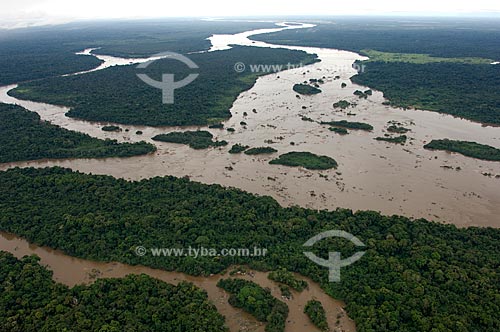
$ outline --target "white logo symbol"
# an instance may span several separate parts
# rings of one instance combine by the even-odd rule
[[[362,257],[365,253],[365,251],[361,251],[346,259],[342,260],[340,252],[329,252],[329,259],[327,260],[317,257],[313,252],[304,252],[305,255],[316,264],[329,268],[329,282],[340,282],[340,268],[351,265]],[[325,238],[338,237],[349,240],[356,246],[361,247],[365,246],[358,238],[351,234],[344,231],[336,230],[331,230],[318,234],[307,241],[303,246],[312,247],[317,242]]]
[[[162,81],[155,81],[146,74],[136,74],[142,81],[151,86],[162,90],[162,102],[165,104],[174,104],[174,91],[187,85],[194,81],[199,75],[192,73],[180,81],[176,82],[173,74],[162,74]],[[173,59],[182,62],[192,69],[198,69],[199,67],[191,60],[185,56],[174,52],[163,52],[153,56],[154,60],[152,60],[142,63],[137,66],[138,69],[145,69],[153,62],[161,58]]]

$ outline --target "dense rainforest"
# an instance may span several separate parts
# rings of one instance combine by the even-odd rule
[[[16,105],[0,104],[0,163],[31,160],[50,158],[93,158],[116,157],[126,157],[150,153],[156,150],[155,146],[146,142],[132,143],[118,143],[114,140],[101,140],[82,133],[74,132],[51,124],[41,120],[39,115]]]
[[[210,42],[205,39],[215,33],[236,33],[253,29],[274,27],[273,23],[245,22],[230,22],[175,19],[168,20],[142,20],[105,22],[82,22],[53,26],[34,27],[25,29],[5,30],[0,30],[0,85],[5,85],[88,70],[98,66],[101,62],[94,57],[73,54],[87,48],[98,48],[94,53],[126,57],[146,57],[161,52],[169,51],[180,53],[185,53],[206,50],[210,47]]]
[[[358,18],[354,17],[336,17],[332,20],[318,20],[315,27],[306,29],[288,30],[272,33],[252,36],[251,39],[269,42],[277,44],[332,48],[358,52],[365,49],[394,53],[428,54],[435,57],[476,57],[499,60],[500,48],[500,25],[497,19],[489,18],[433,18],[414,17],[403,19],[391,17]]]
[[[440,112],[485,123],[500,124],[500,96],[497,92],[500,86],[500,66],[487,64],[477,65],[454,63],[436,63],[418,64],[399,62],[369,62],[365,64],[365,71],[350,79],[356,83],[369,86],[383,92],[385,97],[389,100],[391,105],[399,107],[410,107]]]
[[[445,113],[485,123],[500,124],[500,98],[497,92],[500,87],[500,66],[487,64],[484,59],[499,60],[500,48],[500,25],[497,20],[487,19],[448,19],[412,18],[408,20],[399,20],[388,18],[359,19],[351,18],[335,18],[335,24],[328,22],[319,22],[318,26],[309,29],[291,30],[270,34],[253,36],[253,39],[280,44],[336,48],[374,56],[374,51],[386,52],[387,61],[363,62],[366,70],[353,78],[353,82],[371,87],[383,92],[385,97],[389,99],[392,105],[400,107],[412,107]],[[452,59],[441,59],[448,62],[434,63],[425,55]],[[396,60],[393,53],[402,53],[408,56]],[[480,58],[465,64],[467,57]],[[411,62],[407,62],[410,57],[416,58]],[[377,55],[378,60],[385,59]]]
[[[500,331],[500,230],[491,228],[464,228],[395,216],[385,216],[373,211],[353,212],[349,210],[321,211],[296,207],[284,208],[270,197],[259,197],[234,189],[227,189],[217,185],[206,185],[179,178],[167,177],[131,182],[106,176],[87,175],[60,168],[43,169],[13,169],[0,173],[0,230],[16,233],[34,243],[60,249],[73,256],[105,261],[117,261],[185,272],[196,275],[221,272],[233,264],[245,264],[261,270],[274,270],[282,268],[307,276],[320,283],[327,293],[346,302],[348,315],[356,321],[358,331],[448,331]],[[361,260],[341,270],[341,283],[328,283],[328,269],[315,264],[303,255],[305,241],[325,230],[343,230],[356,236],[365,243],[365,254]],[[155,257],[149,254],[138,258],[133,250],[139,244],[146,248],[163,247],[185,248],[189,246],[211,248],[267,248],[269,254],[259,257]],[[315,244],[311,250],[320,257],[328,257],[328,252],[339,251],[345,259],[358,250],[350,242],[343,239],[325,239]]]
[[[183,282],[176,286],[152,278],[146,275],[130,275],[121,279],[98,279],[94,284],[77,286],[69,288],[52,280],[52,272],[39,264],[39,258],[35,256],[26,256],[20,260],[8,253],[0,251],[0,323],[2,331],[20,332],[31,331],[93,331],[97,332],[142,331],[176,332],[180,331],[205,332],[226,332],[224,325],[224,317],[219,314],[213,304],[208,300],[206,292],[189,283]]]
[[[207,125],[230,117],[230,108],[240,93],[252,87],[258,76],[268,73],[253,73],[249,67],[243,72],[235,71],[234,64],[240,62],[248,64],[269,64],[284,65],[288,63],[305,64],[316,61],[317,57],[301,51],[291,51],[283,49],[271,49],[247,47],[236,47],[232,49],[218,52],[190,54],[189,58],[200,67],[196,70],[190,69],[182,62],[170,59],[164,59],[154,62],[146,69],[140,70],[133,65],[112,67],[98,71],[76,76],[58,77],[22,84],[9,93],[18,98],[45,102],[72,107],[67,116],[93,121],[103,121],[128,124],[157,126],[176,125]],[[167,73],[174,74],[177,81],[191,73],[198,73],[199,77],[192,83],[180,89],[175,90],[175,102],[171,104],[162,104],[162,91],[146,84],[137,77],[136,73],[145,73],[155,80],[161,80],[162,74]]]

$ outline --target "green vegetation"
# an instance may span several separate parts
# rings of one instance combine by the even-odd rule
[[[410,131],[410,129],[400,126],[398,126],[394,124],[391,124],[387,129],[388,132],[395,133],[404,134]]]
[[[481,144],[474,142],[464,141],[460,141],[445,139],[440,140],[433,140],[429,143],[424,146],[425,149],[442,150],[452,152],[459,153],[465,156],[491,161],[500,161],[500,149],[490,146]]]
[[[371,58],[367,61],[376,62],[404,62],[416,64],[423,64],[441,62],[446,62],[468,64],[491,64],[495,60],[475,57],[452,58],[438,57],[434,57],[427,54],[405,53],[397,53],[383,52],[372,50],[361,50],[361,53]]]
[[[42,159],[48,158],[52,159],[69,158],[92,158],[125,157],[147,154],[156,151],[155,146],[146,142],[133,143],[118,143],[114,140],[101,140],[88,135],[67,130],[40,120],[39,115],[15,105],[0,104],[0,163]]]
[[[165,134],[161,134],[157,135],[152,138],[153,140],[157,141],[189,145],[192,149],[206,149],[212,147],[216,147],[228,145],[227,141],[213,141],[213,136],[210,132],[206,131],[199,131],[172,132]]]
[[[303,121],[310,122],[315,122],[312,118],[305,116],[301,116],[301,120]]]
[[[344,128],[334,127],[330,127],[329,130],[334,132],[340,135],[345,135],[349,134],[348,130]]]
[[[371,18],[341,17],[336,17],[334,21],[326,19],[311,29],[287,30],[275,33],[256,35],[250,38],[277,44],[322,47],[360,52],[367,49],[393,53],[413,53],[428,54],[433,57],[475,57],[497,59],[500,52],[500,46],[497,42],[500,38],[500,26],[497,19],[489,19],[459,18],[452,20],[447,18],[425,17],[413,17],[409,20],[402,20],[396,17],[375,17]]]
[[[41,266],[37,256],[26,256],[20,261],[9,253],[0,251],[0,322],[2,322],[2,331],[159,331],[198,331],[225,332],[224,317],[219,314],[213,304],[209,302],[206,292],[189,283],[180,283],[176,287],[145,275],[130,275],[121,279],[99,279],[93,284],[69,288],[52,280],[52,272]]]
[[[0,85],[5,85],[83,71],[89,70],[99,66],[101,61],[92,56],[79,55],[73,54],[89,47],[98,48],[93,53],[126,57],[146,57],[166,50],[185,54],[209,49],[211,43],[206,39],[215,33],[235,33],[258,28],[269,28],[275,26],[271,23],[245,22],[235,22],[171,19],[167,20],[146,21],[142,20],[122,21],[83,22],[60,25],[26,28],[0,31]]]
[[[367,90],[363,92],[364,91],[357,90],[352,93],[360,98],[362,98],[367,99],[368,97],[368,96],[372,95],[372,90]]]
[[[341,85],[341,88],[343,88],[347,87],[347,84],[343,82]]]
[[[300,63],[306,64],[316,61],[317,57],[300,51],[247,47],[235,47],[230,50],[190,54],[189,58],[199,66],[197,70],[199,77],[189,85],[175,91],[175,102],[171,104],[162,104],[162,90],[149,86],[137,77],[138,70],[135,65],[117,66],[81,75],[50,78],[21,84],[18,88],[9,93],[15,97],[71,107],[67,116],[92,121],[100,121],[134,125],[167,126],[206,125],[213,124],[215,118],[218,122],[231,116],[230,109],[239,94],[251,88],[259,76],[266,73],[252,73],[249,67],[245,72],[239,73],[234,70],[233,64],[237,62],[275,64]],[[140,72],[148,75],[155,80],[161,80],[162,73],[170,73],[175,75],[177,81],[194,71],[181,62],[169,58],[156,61]]]
[[[399,135],[401,136],[393,137],[376,137],[375,140],[379,141],[383,141],[391,143],[400,144],[404,145],[405,144],[407,140],[407,136],[405,135]]]
[[[128,181],[107,176],[87,175],[60,168],[39,169],[25,168],[0,172],[0,229],[17,234],[34,243],[62,250],[72,256],[104,261],[115,261],[189,273],[193,275],[219,273],[235,263],[263,270],[275,270],[283,267],[319,282],[327,293],[346,302],[349,317],[355,320],[359,331],[408,331],[412,332],[449,331],[500,331],[499,274],[500,230],[492,228],[465,228],[396,216],[384,216],[374,211],[313,210],[296,207],[284,208],[270,197],[261,197],[215,185],[207,185],[172,177],[155,178],[139,181]],[[312,262],[303,254],[305,241],[325,230],[342,230],[355,235],[366,244],[364,257],[354,264],[341,270],[342,283],[328,283],[328,270]],[[199,247],[201,242],[205,248],[267,248],[269,255],[256,257],[156,257],[150,254],[139,258],[134,252],[135,247],[155,248],[160,244],[165,247]],[[318,242],[312,250],[320,257],[328,257],[328,252],[339,251],[343,257],[348,257],[358,250],[350,241],[331,239]]]
[[[296,84],[293,86],[293,90],[298,93],[304,95],[312,95],[321,93],[322,91],[316,87],[305,84]]]
[[[340,100],[340,101],[333,104],[334,109],[335,108],[339,108],[344,109],[354,105],[345,100]]]
[[[385,97],[389,100],[391,105],[398,107],[409,107],[434,111],[485,123],[500,124],[500,96],[497,92],[500,85],[500,65],[475,65],[452,63],[431,63],[422,65],[407,63],[393,63],[371,62],[366,65],[366,70],[350,79],[354,82],[372,87],[383,92]]]
[[[315,300],[311,300],[307,302],[307,303],[304,309],[304,313],[308,316],[313,324],[322,331],[328,332],[329,328],[326,316],[326,313],[321,302]]]
[[[383,92],[385,97],[390,100],[390,104],[397,107],[410,107],[444,113],[488,124],[500,124],[500,95],[498,91],[500,84],[500,66],[487,64],[485,59],[499,60],[500,44],[496,42],[500,37],[500,25],[494,20],[459,19],[453,22],[447,19],[416,18],[406,21],[393,18],[354,19],[344,18],[336,18],[335,23],[325,22],[312,29],[305,29],[253,36],[254,39],[280,44],[335,48],[360,52],[364,50],[374,50],[386,53],[403,53],[404,60],[413,62],[387,62],[371,60],[365,63],[366,70],[352,78],[353,82],[374,88]],[[436,58],[449,58],[446,62],[428,62]],[[464,62],[464,58],[482,58],[473,61],[470,59]]]
[[[281,294],[281,296],[286,298],[287,299],[292,299],[293,296],[290,290],[290,287],[287,286],[283,284],[280,284],[279,286]]]
[[[106,126],[102,127],[103,132],[104,131],[111,132],[117,132],[121,131],[121,128],[119,126],[109,125],[110,126]]]
[[[340,120],[340,121],[321,122],[322,125],[329,125],[334,127],[338,127],[356,130],[364,130],[369,131],[373,130],[373,126],[370,125],[366,123],[356,122],[352,122],[344,120]]]
[[[294,274],[286,269],[282,268],[271,272],[267,275],[269,279],[286,285],[294,289],[299,292],[300,292],[307,288],[308,286],[307,282],[303,280],[296,278]]]
[[[278,152],[277,151],[277,150],[271,147],[254,147],[256,148],[251,148],[243,152],[246,154],[249,155],[270,154]]]
[[[260,321],[267,322],[265,329],[266,332],[283,332],[285,328],[285,324],[289,311],[287,305],[273,297],[268,289],[264,289],[257,284],[250,281],[239,279],[222,279],[218,282],[217,286],[230,293],[229,302],[233,307],[241,308],[254,316]]]
[[[338,164],[333,158],[326,156],[319,156],[309,152],[290,152],[281,155],[276,159],[270,161],[269,163],[272,164],[282,165],[295,167],[299,166],[307,169],[314,170],[322,170],[334,168],[337,168]]]
[[[246,145],[236,144],[234,144],[229,151],[229,153],[233,154],[237,154],[242,152],[248,149],[250,147]]]

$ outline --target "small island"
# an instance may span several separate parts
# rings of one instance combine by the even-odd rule
[[[329,130],[337,134],[341,135],[345,135],[349,134],[348,130],[344,128],[336,127],[330,127]]]
[[[277,151],[277,150],[271,147],[257,147],[255,148],[251,148],[245,151],[244,153],[248,155],[270,154],[278,152]]]
[[[366,99],[373,94],[372,90],[368,89],[370,90],[365,90],[364,92],[359,90],[356,90],[353,94],[359,97],[359,98],[363,98]]]
[[[283,302],[275,298],[268,289],[263,288],[254,282],[240,279],[222,279],[217,283],[217,287],[221,288],[230,294],[228,303],[236,308],[240,308],[252,315],[259,321],[267,323],[265,330],[267,332],[284,332],[286,320],[289,312],[288,306]]]
[[[445,139],[441,139],[439,140],[433,140],[429,143],[424,146],[425,149],[434,150],[440,150],[457,153],[461,154],[468,157],[490,161],[500,161],[500,149],[490,146],[468,141],[461,141]]]
[[[233,154],[237,154],[242,152],[248,149],[249,147],[249,146],[238,144],[234,144],[229,151],[229,153]]]
[[[306,281],[296,278],[294,274],[286,269],[284,268],[278,270],[270,272],[268,275],[268,279],[272,280],[290,287],[299,292],[301,292],[308,287],[308,283]]]
[[[310,170],[324,170],[338,167],[337,162],[333,158],[326,156],[319,156],[309,152],[291,152],[281,155],[276,159],[270,161],[269,164],[281,165],[295,167],[303,167]]]
[[[324,307],[319,301],[315,300],[309,300],[304,308],[304,312],[315,326],[322,331],[329,331],[329,328]]]
[[[340,101],[333,104],[334,109],[335,108],[338,108],[345,109],[351,106],[353,106],[355,105],[345,100],[340,100]]]
[[[226,141],[213,141],[213,136],[210,132],[206,131],[187,131],[185,132],[173,132],[166,134],[161,134],[156,136],[152,138],[154,141],[158,141],[171,143],[184,144],[188,145],[194,149],[206,149],[212,147],[224,146],[228,144]]]
[[[376,137],[375,140],[379,141],[383,141],[391,143],[400,144],[404,145],[405,144],[407,140],[407,136],[405,135],[399,135],[401,136],[393,137]]]
[[[410,131],[410,129],[400,126],[398,126],[394,124],[391,124],[387,129],[388,132],[395,133],[404,134]]]
[[[322,125],[329,125],[333,127],[338,127],[356,130],[364,130],[369,131],[373,130],[373,126],[369,124],[360,122],[352,122],[344,120],[340,120],[340,121],[321,122]]]
[[[321,93],[322,91],[316,87],[305,84],[296,84],[293,86],[293,90],[298,93],[304,95],[313,95]]]
[[[106,126],[102,127],[102,131],[111,132],[120,132],[121,130],[122,129],[118,126],[112,125],[108,125],[110,126]]]

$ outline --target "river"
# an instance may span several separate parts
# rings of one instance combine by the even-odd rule
[[[187,176],[196,181],[240,188],[253,193],[272,196],[283,206],[297,205],[317,209],[350,208],[354,210],[375,210],[389,215],[396,214],[454,224],[460,227],[473,226],[500,227],[500,178],[500,163],[479,160],[456,154],[424,150],[423,145],[433,139],[444,138],[473,141],[500,148],[500,127],[484,127],[477,123],[443,114],[418,110],[405,110],[384,105],[383,93],[377,91],[367,99],[360,99],[353,95],[353,91],[368,89],[351,83],[349,78],[357,72],[351,66],[354,61],[363,58],[358,54],[341,50],[273,45],[249,40],[252,35],[294,28],[312,27],[295,25],[272,29],[264,29],[232,35],[216,35],[210,38],[213,45],[211,51],[224,50],[233,45],[295,49],[317,54],[322,61],[313,65],[264,76],[258,79],[254,87],[240,95],[231,109],[232,116],[224,126],[236,128],[236,132],[230,133],[224,130],[209,129],[217,138],[227,140],[230,145],[237,143],[253,146],[271,145],[282,153],[293,151],[307,151],[333,157],[340,164],[339,169],[319,172],[267,164],[274,156],[229,155],[226,148],[198,151],[182,145],[155,142],[159,150],[153,155],[128,158],[48,160],[1,164],[0,168],[62,166],[87,173],[106,174],[131,180],[136,180],[164,175]],[[68,118],[64,115],[69,108],[15,99],[7,94],[15,85],[0,88],[0,102],[19,104],[40,114],[42,119],[71,130],[83,132],[95,137],[131,141],[148,140],[159,133],[198,128],[152,127],[119,125],[128,132],[103,132],[100,127],[111,123],[97,123]],[[352,131],[344,137],[330,132],[326,126],[300,120],[303,115],[318,121],[328,121],[345,119],[370,123],[374,128],[373,132]],[[384,136],[389,121],[396,121],[411,129],[409,142],[404,146],[374,140],[375,136]],[[292,86],[305,80],[323,77],[326,82],[321,87],[323,93],[313,96],[297,98]],[[98,56],[104,62],[99,68],[147,61],[147,59],[123,59],[106,56]],[[338,111],[331,107],[333,103],[342,99],[357,103],[347,111]],[[346,82],[347,88],[340,88],[340,82]],[[140,136],[135,134],[138,129],[144,133]],[[241,126],[240,121],[245,121],[247,126]]]
[[[131,274],[144,274],[172,284],[177,284],[182,281],[190,282],[207,291],[208,298],[215,304],[219,313],[226,317],[226,324],[231,332],[246,331],[264,331],[264,324],[255,320],[253,317],[239,309],[232,307],[228,302],[229,295],[215,285],[220,279],[229,278],[229,274],[223,275],[214,275],[210,277],[196,277],[176,272],[172,272],[140,266],[133,266],[115,262],[99,262],[81,259],[69,256],[60,251],[34,245],[12,234],[0,232],[0,250],[11,252],[16,257],[35,254],[40,257],[40,264],[53,271],[54,280],[69,286],[92,283],[96,278],[119,278]],[[323,292],[320,286],[309,279],[301,276],[297,276],[308,282],[308,288],[301,292],[292,291],[293,296],[291,300],[282,299],[278,284],[267,278],[267,273],[249,270],[244,274],[237,274],[231,277],[240,278],[252,281],[270,289],[273,296],[285,302],[290,309],[285,332],[314,332],[318,331],[303,312],[304,308],[308,300],[315,299],[321,302],[327,312],[327,316],[330,327],[335,327],[348,332],[355,332],[355,323],[348,318],[343,308],[345,303],[335,300]],[[337,325],[337,316],[339,321]]]
[[[350,208],[354,210],[376,210],[386,214],[399,214],[414,218],[423,218],[461,226],[485,226],[500,227],[500,180],[483,174],[500,174],[500,163],[477,160],[459,155],[424,150],[423,145],[433,139],[445,138],[474,141],[500,148],[500,127],[483,127],[477,123],[433,112],[401,109],[386,106],[381,92],[375,91],[368,99],[358,99],[352,92],[368,88],[352,84],[349,79],[357,72],[351,66],[353,62],[364,58],[357,54],[341,50],[273,45],[250,40],[249,36],[286,29],[312,27],[308,25],[285,26],[279,28],[251,31],[234,35],[216,35],[211,38],[213,52],[228,49],[232,45],[295,49],[317,54],[322,62],[260,77],[253,88],[241,94],[231,108],[232,117],[224,124],[237,130],[233,133],[216,129],[208,129],[220,140],[254,146],[272,145],[282,153],[293,151],[307,151],[336,158],[339,169],[320,172],[267,164],[273,156],[230,155],[226,147],[207,150],[195,150],[183,145],[154,142],[159,151],[151,155],[126,158],[47,160],[0,164],[0,170],[16,167],[38,167],[61,166],[87,173],[102,174],[133,180],[165,175],[184,176],[203,183],[215,183],[273,197],[284,206],[298,205],[316,209]],[[120,277],[132,273],[145,273],[168,282],[190,281],[207,290],[209,297],[225,317],[232,332],[244,326],[250,330],[262,330],[263,326],[227,303],[227,295],[214,285],[222,276],[206,278],[191,277],[183,274],[115,263],[94,262],[70,257],[61,252],[32,245],[13,235],[1,233],[0,248],[20,257],[26,254],[38,254],[42,263],[53,270],[55,280],[68,285],[91,282],[94,277]],[[86,133],[94,137],[116,139],[121,142],[150,141],[157,134],[180,130],[204,128],[153,127],[120,125],[125,130],[118,133],[101,131],[102,126],[112,124],[83,121],[66,117],[67,107],[20,100],[9,96],[8,92],[18,85],[0,87],[0,102],[18,104],[39,114],[42,119],[67,129]],[[330,298],[309,280],[310,288],[289,301],[290,318],[286,331],[314,330],[302,311],[305,302],[313,297],[320,299],[327,310],[331,326],[339,313],[343,313],[343,304]],[[302,115],[320,122],[345,119],[370,123],[374,128],[373,132],[351,131],[349,135],[339,136],[315,122],[302,121]],[[375,137],[384,135],[389,121],[396,121],[411,129],[409,142],[404,146],[375,141]],[[322,94],[297,98],[292,86],[305,80],[323,78],[325,82],[321,86]],[[123,59],[107,56],[98,56],[103,62],[95,71],[112,66],[143,62],[149,59]],[[242,276],[272,289],[274,295],[279,296],[277,286],[268,280],[264,272]],[[331,104],[342,99],[357,103],[347,111],[336,111]],[[344,314],[340,326],[346,331],[355,331],[354,323]],[[82,52],[92,57],[92,48]],[[341,88],[341,82],[347,83],[347,88]],[[144,133],[140,136],[134,133],[139,130]],[[244,120],[247,126],[239,125]]]

